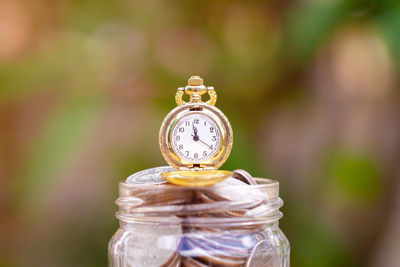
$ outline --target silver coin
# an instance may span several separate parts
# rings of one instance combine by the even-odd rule
[[[186,237],[188,239],[197,247],[201,247],[206,250],[213,251],[222,256],[233,258],[247,258],[248,254],[248,247],[244,245],[242,240],[243,236],[234,235],[230,234],[224,235],[212,234],[208,234],[193,232],[194,233],[187,234]]]
[[[231,201],[257,200],[258,201],[264,197],[265,197],[261,191],[250,186],[246,183],[240,180],[233,178],[228,178],[222,182],[218,183],[215,187],[212,193],[217,195],[221,198]]]
[[[250,185],[257,185],[257,183],[253,177],[246,171],[241,169],[236,169],[238,170],[234,170],[233,173],[232,177],[237,179]]]
[[[232,177],[233,178],[228,178],[217,184],[216,186],[247,186],[247,184],[246,183],[242,181]]]
[[[230,255],[227,251],[223,251],[210,247],[205,244],[196,242],[197,241],[190,238],[185,238],[184,245],[185,249],[180,251],[180,254],[185,258],[195,258],[199,260],[205,264],[205,266],[243,266],[246,260],[246,257],[240,257],[236,255]],[[190,266],[197,266],[195,265],[187,265]]]
[[[162,184],[167,183],[161,176],[162,173],[174,171],[175,169],[171,166],[159,166],[161,167],[156,167],[148,169],[143,170],[135,173],[131,175],[126,179],[126,183],[131,184],[140,184],[147,185]]]

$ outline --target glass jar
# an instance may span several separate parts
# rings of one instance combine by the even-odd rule
[[[279,228],[278,222],[282,214],[279,210],[283,203],[279,196],[279,183],[273,180],[256,178],[257,185],[248,185],[233,178],[229,178],[223,182],[210,187],[192,188],[170,185],[166,183],[154,184],[134,184],[127,181],[121,182],[119,186],[120,196],[115,203],[120,207],[116,215],[120,222],[120,227],[109,242],[109,266],[115,267],[190,266],[275,266],[284,267],[289,266],[289,243],[285,236]]]

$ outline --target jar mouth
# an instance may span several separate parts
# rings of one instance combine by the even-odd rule
[[[120,208],[115,217],[124,222],[154,224],[168,224],[195,225],[199,226],[206,225],[233,225],[240,224],[241,226],[248,225],[271,223],[280,219],[283,215],[278,209],[283,205],[283,201],[279,197],[279,183],[273,180],[262,178],[255,178],[258,185],[246,185],[228,184],[194,188],[163,184],[155,185],[132,184],[125,181],[121,182],[119,186],[120,196],[115,202]]]
[[[279,194],[279,182],[275,180],[267,178],[254,177],[257,183],[256,185],[249,185],[245,186],[255,189],[261,189],[268,190],[271,195]],[[145,190],[153,190],[154,188],[161,187],[165,186],[165,184],[137,184],[129,182],[126,180],[119,183],[120,188],[120,193],[126,193],[131,190],[136,190],[139,188]],[[213,186],[193,187],[187,187],[170,184],[165,190],[176,191],[188,191],[196,189],[205,190],[212,190],[215,188],[222,186],[225,188],[236,188],[241,185],[236,184],[226,185],[217,184]]]

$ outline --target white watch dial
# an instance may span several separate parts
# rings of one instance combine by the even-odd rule
[[[215,121],[208,116],[200,113],[190,113],[179,120],[175,126],[172,133],[171,138],[173,150],[182,158],[190,162],[196,163],[205,161],[212,157],[219,150],[221,143],[221,133]]]

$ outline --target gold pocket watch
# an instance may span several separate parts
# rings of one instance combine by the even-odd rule
[[[175,99],[178,106],[169,113],[164,120],[161,126],[159,134],[159,144],[161,152],[167,163],[174,167],[177,171],[164,173],[162,176],[165,180],[175,184],[189,186],[201,186],[210,185],[229,177],[232,173],[228,171],[217,170],[228,158],[232,148],[233,140],[233,132],[229,121],[226,117],[215,105],[217,99],[217,95],[213,87],[206,87],[203,83],[203,79],[198,76],[193,76],[189,78],[187,86],[178,88]],[[204,103],[202,100],[202,96],[207,93],[210,99]],[[182,98],[185,93],[190,96],[189,102],[185,102]]]

